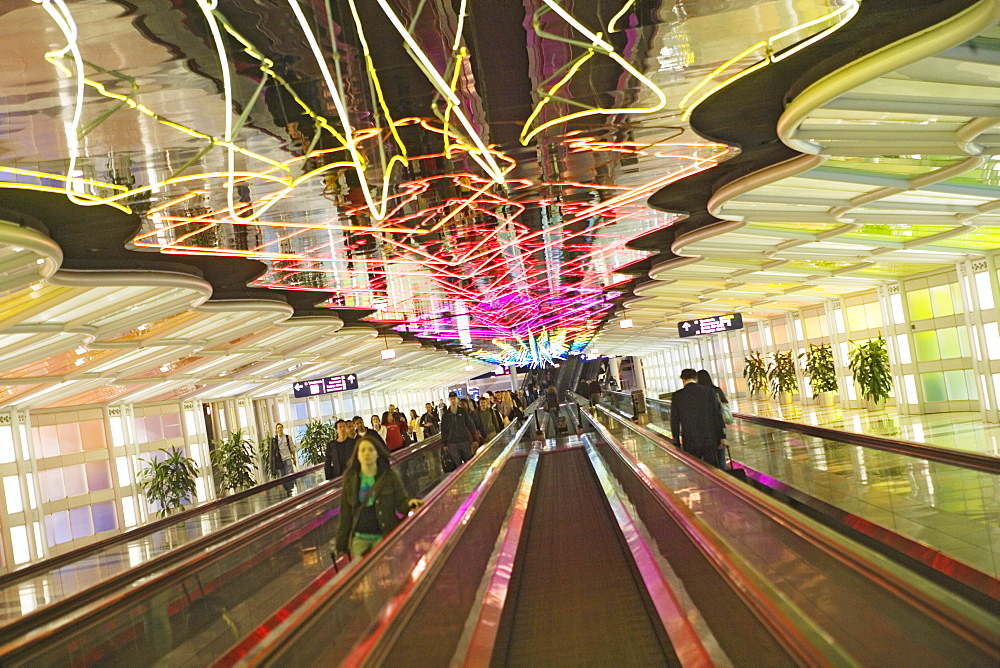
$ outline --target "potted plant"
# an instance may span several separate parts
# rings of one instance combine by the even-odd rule
[[[881,410],[892,391],[892,380],[886,339],[880,334],[877,339],[871,339],[862,343],[851,342],[854,347],[851,351],[849,357],[849,367],[859,390],[860,397],[867,402],[870,409]]]
[[[831,344],[811,344],[805,355],[805,364],[804,373],[808,377],[814,395],[821,406],[832,406],[834,402],[834,395],[838,389],[835,364]]]
[[[298,457],[299,461],[307,466],[322,464],[325,460],[327,443],[336,438],[336,430],[333,422],[324,422],[317,418],[307,423],[305,431],[299,444]]]
[[[767,368],[763,355],[758,351],[752,353],[744,358],[744,376],[747,382],[748,390],[756,399],[762,399],[766,397],[766,389],[768,385]]]
[[[255,456],[252,443],[244,437],[242,429],[238,429],[223,440],[214,442],[214,448],[211,454],[211,459],[217,470],[219,489],[224,490],[228,489],[234,492],[249,488],[256,484],[254,477]]]
[[[184,455],[183,451],[173,447],[169,453],[165,450],[160,450],[166,455],[161,461],[154,458],[142,461],[147,465],[139,474],[139,485],[149,502],[155,502],[160,504],[159,515],[164,517],[194,499],[196,494],[197,467],[194,460]]]
[[[779,398],[780,403],[787,403],[791,401],[793,392],[797,389],[797,379],[794,359],[790,350],[788,351],[776,351],[773,355],[773,360],[767,371],[767,377],[770,382],[773,395]]]

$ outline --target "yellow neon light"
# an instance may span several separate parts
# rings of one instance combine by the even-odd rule
[[[767,39],[757,43],[727,61],[718,67],[682,98],[680,106],[684,111],[682,118],[685,122],[689,119],[695,108],[714,93],[742,78],[770,64],[779,62],[818,41],[846,24],[856,13],[859,8],[858,0],[848,0],[850,4],[846,4],[827,14],[785,30]],[[763,50],[763,59],[750,67],[724,80],[717,85],[696,98],[692,104],[691,99],[711,83],[714,78],[736,63],[750,56],[753,52]],[[775,55],[775,44],[780,40],[810,27],[830,21],[836,21],[825,29],[779,54]]]
[[[543,106],[553,97],[555,91],[567,82],[583,63],[592,56],[594,51],[599,51],[610,58],[643,85],[650,89],[657,98],[657,102],[651,106],[626,108],[596,108],[579,111],[548,121],[529,131],[530,123],[526,121],[519,140],[524,146],[537,134],[554,125],[568,122],[575,119],[592,115],[635,114],[654,113],[666,107],[666,96],[660,88],[616,52],[611,44],[604,40],[600,34],[593,33],[567,12],[555,0],[543,0],[546,6],[557,14],[572,27],[591,41],[590,50],[582,59],[571,67],[567,75],[555,85],[533,110],[530,120],[534,121]]]
[[[477,150],[470,150],[469,154],[499,185],[504,183],[503,172],[494,158],[493,152],[488,149],[464,112],[460,107],[461,103],[457,96],[450,88],[433,65],[428,57],[419,46],[395,13],[388,5],[386,0],[376,0],[381,8],[409,48],[411,56],[438,91],[454,108],[454,113],[463,127],[468,138],[472,140]]]

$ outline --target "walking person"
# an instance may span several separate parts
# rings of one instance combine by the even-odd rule
[[[370,438],[360,437],[356,444],[343,479],[338,526],[335,543],[336,554],[349,554],[352,558],[363,557],[387,534],[396,527],[411,509],[419,508],[423,503],[420,499],[409,498],[399,476],[391,467],[388,451]]]
[[[270,440],[269,455],[270,465],[273,470],[278,472],[279,478],[289,475],[295,471],[295,451],[293,438],[284,432],[283,424],[277,423],[275,427],[276,433]],[[294,487],[294,481],[287,481],[282,485],[286,491],[290,493]]]
[[[437,411],[430,402],[425,404],[425,412],[421,418],[420,425],[423,431],[424,438],[428,438],[435,435],[439,432],[439,427],[440,419]]]
[[[456,465],[460,465],[470,459],[472,455],[472,443],[475,439],[476,430],[468,411],[459,405],[457,394],[452,391],[449,395],[449,406],[444,410],[441,420],[441,432],[442,444],[447,447]]]
[[[591,408],[595,408],[600,401],[602,390],[598,380],[595,376],[590,382],[588,387],[588,391]]]
[[[384,413],[380,423],[381,425],[379,432],[382,436],[389,450],[394,451],[403,447],[406,443],[406,434],[408,431],[408,425],[404,415],[396,410],[394,405],[390,405],[389,410]],[[375,425],[373,415],[373,429]]]
[[[503,419],[498,410],[494,408],[490,399],[484,396],[479,400],[480,410],[480,423],[482,424],[484,432],[483,434],[484,442],[488,441],[495,437],[503,428],[504,424]]]
[[[685,451],[716,467],[721,468],[720,453],[726,446],[726,429],[719,400],[714,390],[697,382],[697,372],[692,369],[683,369],[680,376],[684,386],[672,394],[671,405],[671,429],[675,442]]]
[[[411,440],[415,443],[424,440],[423,429],[420,424],[420,420],[415,409],[410,409],[409,431]]]
[[[336,438],[327,443],[326,448],[324,465],[325,479],[331,480],[342,475],[348,467],[355,444],[355,439],[349,436],[348,421],[344,420],[338,420],[335,425],[336,431]]]
[[[710,374],[707,370],[702,369],[697,371],[697,382],[701,385],[706,386],[713,389],[720,403],[723,415],[724,422],[728,425],[733,423],[733,417],[731,408],[727,397],[723,390],[715,384]]]
[[[386,447],[384,440],[379,433],[367,427],[362,417],[360,416],[356,416],[352,419],[355,429],[355,440],[359,439],[364,435],[380,444],[382,447]]]

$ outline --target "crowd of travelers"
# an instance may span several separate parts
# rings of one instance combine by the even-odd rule
[[[335,555],[363,556],[409,512],[423,504],[419,499],[409,498],[399,477],[390,464],[391,452],[440,434],[442,443],[442,459],[445,470],[452,470],[472,457],[478,447],[490,441],[511,422],[523,417],[523,409],[539,395],[533,385],[517,392],[505,391],[484,394],[477,399],[460,397],[454,392],[449,393],[447,404],[442,398],[435,404],[427,402],[421,415],[413,408],[406,414],[391,403],[381,415],[372,415],[367,423],[361,416],[335,421],[336,436],[326,444],[324,470],[326,480],[342,478],[341,508],[335,547]],[[293,472],[295,459],[294,441],[279,423],[271,443],[272,467],[283,476]],[[287,482],[284,488],[291,492],[293,482]]]
[[[408,496],[399,475],[391,468],[390,452],[440,434],[442,461],[445,470],[451,470],[471,459],[478,447],[490,441],[509,424],[524,416],[524,409],[543,394],[536,386],[530,385],[521,390],[487,393],[477,398],[461,397],[455,392],[449,392],[447,402],[425,403],[423,413],[411,408],[406,414],[391,403],[381,415],[372,415],[367,423],[361,416],[335,422],[336,436],[327,443],[324,466],[326,480],[342,477],[341,508],[333,556],[360,557],[367,553],[412,510],[422,505],[422,501]],[[671,395],[671,430],[678,445],[686,451],[719,468],[726,468],[726,425],[733,422],[727,397],[705,370],[684,369],[680,376],[683,387]],[[279,423],[271,444],[272,458],[283,476],[294,471],[294,442]],[[542,403],[542,409],[558,416],[560,405],[556,388],[548,383]],[[597,403],[603,390],[597,379],[580,384],[592,405]]]

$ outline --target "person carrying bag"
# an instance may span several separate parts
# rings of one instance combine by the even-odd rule
[[[389,453],[372,439],[359,437],[346,472],[343,477],[339,522],[335,543],[335,553],[341,555],[349,554],[352,559],[366,555],[387,534],[398,526],[409,510],[419,508],[423,503],[420,499],[409,498],[397,473],[391,468]]]

